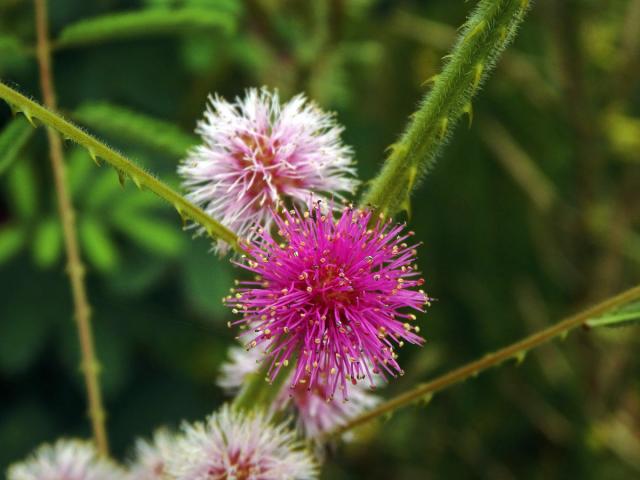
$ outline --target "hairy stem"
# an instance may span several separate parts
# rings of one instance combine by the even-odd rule
[[[78,244],[74,210],[65,179],[65,169],[61,138],[53,128],[47,128],[50,156],[54,177],[54,182],[59,212],[62,224],[64,240],[68,264],[67,269],[70,281],[81,352],[81,369],[84,375],[89,407],[88,412],[91,421],[95,442],[99,452],[104,455],[108,455],[108,443],[105,425],[105,414],[102,402],[99,381],[99,365],[95,352],[91,321],[91,310],[88,300],[84,279],[85,271],[81,258]],[[45,105],[51,109],[57,108],[51,68],[51,59],[48,32],[46,0],[34,0],[35,6],[37,38],[37,55],[39,67],[41,88]]]
[[[353,419],[341,427],[327,434],[324,439],[338,435],[378,417],[421,400],[428,400],[435,393],[456,384],[475,376],[491,367],[496,366],[510,359],[521,361],[529,350],[533,349],[557,337],[562,337],[566,335],[573,329],[580,326],[598,326],[597,322],[591,323],[590,320],[618,307],[640,299],[640,286],[636,286],[604,301],[588,309],[567,318],[553,325],[497,351],[486,355],[479,359],[462,366],[431,381],[416,387],[385,402],[373,409]]]
[[[236,235],[230,230],[210,217],[201,209],[185,199],[178,193],[146,171],[119,153],[113,150],[84,131],[50,110],[29,99],[15,90],[0,82],[0,97],[10,104],[14,111],[22,112],[31,123],[35,118],[47,126],[62,134],[64,138],[71,140],[86,148],[98,165],[101,159],[115,168],[122,183],[127,175],[138,188],[145,187],[174,206],[183,221],[189,219],[202,226],[211,238],[223,240],[239,252],[243,250]]]
[[[285,382],[289,379],[290,368],[283,367],[273,381],[268,381],[268,374],[270,366],[268,359],[264,359],[263,364],[257,372],[249,376],[236,396],[233,402],[233,407],[239,410],[250,410],[256,408],[262,408],[267,409],[272,406],[275,400],[282,390]]]
[[[421,177],[434,165],[437,155],[449,136],[457,120],[465,113],[471,115],[471,101],[502,52],[512,39],[528,8],[528,0],[481,0],[473,14],[469,17],[442,73],[435,77],[432,90],[426,96],[420,108],[413,116],[404,134],[390,149],[390,153],[380,173],[372,182],[362,201],[366,205],[370,205],[385,213],[392,215],[402,209],[409,209],[409,197],[412,189],[416,187]]]

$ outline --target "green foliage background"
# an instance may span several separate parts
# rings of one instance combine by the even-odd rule
[[[640,0],[539,0],[473,107],[472,126],[460,125],[438,164],[411,201],[410,224],[424,244],[420,261],[434,305],[419,322],[428,341],[424,349],[404,348],[401,359],[407,374],[384,389],[387,396],[511,341],[581,307],[638,282],[640,266],[640,87]],[[427,88],[472,4],[444,1],[335,0],[302,2],[291,0],[50,0],[56,89],[62,112],[177,187],[176,164],[197,138],[192,133],[210,92],[232,98],[251,86],[277,87],[285,99],[302,90],[346,125],[345,141],[355,148],[361,178],[371,178]],[[330,449],[322,478],[480,478],[503,479],[551,478],[636,479],[640,472],[640,336],[634,328],[580,333],[536,351],[519,367],[508,365],[436,396],[428,406],[406,409],[359,432],[360,441]],[[192,240],[171,208],[150,194],[128,186],[122,190],[112,169],[97,169],[84,151],[67,143],[68,178],[77,212],[82,253],[89,269],[88,282],[113,451],[123,459],[135,436],[149,434],[155,427],[203,417],[225,399],[213,381],[234,335],[225,325],[230,316],[219,301],[239,272],[211,253],[206,239]],[[62,436],[89,436],[75,333],[45,135],[0,107],[0,466],[27,455],[37,444]],[[32,1],[0,0],[0,78],[39,99]]]

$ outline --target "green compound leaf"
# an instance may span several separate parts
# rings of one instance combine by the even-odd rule
[[[26,238],[26,234],[24,230],[17,226],[7,226],[0,229],[0,265],[11,259],[14,255],[18,253],[25,243]]]
[[[194,8],[182,8],[180,9],[151,9],[132,12],[113,14],[88,19],[66,27],[61,33],[58,40],[54,45],[55,48],[68,48],[136,38],[187,33],[200,30],[210,30],[219,31],[226,35],[232,34],[236,26],[236,20],[235,16],[226,11],[219,11],[214,9]]]
[[[33,130],[27,121],[21,117],[16,117],[8,124],[0,134],[0,175],[8,169],[17,158],[20,152],[33,134]]]
[[[34,262],[41,268],[45,268],[54,264],[60,257],[62,250],[62,232],[59,221],[56,218],[48,217],[38,224],[34,236],[32,246]]]
[[[37,212],[37,205],[38,191],[35,174],[31,164],[19,162],[15,164],[7,176],[9,198],[9,202],[14,212],[20,219],[24,220],[33,218]]]
[[[183,243],[183,238],[173,225],[169,225],[160,221],[152,220],[142,215],[137,217],[114,215],[113,220],[114,226],[123,232],[131,241],[136,243],[141,247],[154,253],[165,256],[174,256],[178,254],[182,251]]]
[[[83,249],[90,263],[100,271],[105,272],[113,271],[119,263],[119,258],[117,250],[106,228],[97,220],[89,216],[82,218],[79,227],[79,234]]]
[[[129,141],[136,142],[162,152],[168,153],[179,158],[183,157],[189,148],[196,144],[199,140],[194,136],[186,133],[169,123],[138,113],[126,108],[105,102],[98,103],[86,103],[74,112],[74,118],[100,132]]]
[[[640,302],[635,302],[626,306],[596,318],[588,320],[586,323],[587,327],[598,328],[602,327],[613,328],[631,326],[640,322]]]

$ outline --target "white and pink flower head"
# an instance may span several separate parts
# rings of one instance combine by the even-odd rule
[[[7,480],[121,480],[127,477],[125,472],[115,464],[99,455],[91,443],[79,440],[62,439],[51,445],[47,444],[40,447],[25,461],[12,465],[7,472]]]
[[[166,479],[166,466],[167,460],[172,453],[175,447],[177,437],[165,429],[158,429],[154,434],[151,441],[141,440],[136,441],[134,458],[129,467],[129,474],[126,480],[162,480]]]
[[[167,478],[178,480],[302,480],[317,478],[317,467],[310,453],[302,448],[300,443],[296,441],[294,432],[287,429],[284,425],[274,426],[266,415],[258,412],[242,413],[224,405],[220,411],[212,415],[203,423],[188,424],[183,427],[183,432],[166,466]]]
[[[244,245],[248,256],[241,266],[256,275],[254,280],[241,282],[225,300],[242,318],[233,322],[246,328],[251,337],[247,348],[262,348],[271,362],[268,375],[272,381],[283,367],[294,361],[290,387],[295,389],[302,385],[311,390],[321,388],[331,400],[339,387],[343,398],[348,398],[348,385],[366,379],[371,386],[375,386],[374,375],[402,375],[395,349],[406,341],[416,344],[423,344],[412,310],[422,312],[429,299],[419,287],[424,284],[415,265],[416,245],[406,243],[414,233],[404,231],[404,226],[372,217],[372,212],[347,207],[334,219],[332,206],[324,211],[313,203],[311,210],[301,214],[297,209],[283,211],[283,217],[274,214],[280,240],[261,228],[258,241]]]
[[[268,230],[272,221],[271,210],[282,202],[286,204],[304,204],[312,195],[342,198],[342,194],[353,192],[357,185],[351,149],[342,144],[340,137],[343,130],[335,121],[334,116],[323,111],[300,94],[281,106],[278,94],[263,90],[249,89],[245,97],[230,103],[219,97],[209,97],[210,105],[196,131],[202,136],[203,144],[193,149],[178,169],[188,193],[187,198],[200,206],[211,216],[243,238],[252,238],[251,226],[260,225]],[[217,251],[225,253],[227,245],[218,241]]]

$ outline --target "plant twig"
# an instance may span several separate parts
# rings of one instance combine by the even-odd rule
[[[557,337],[562,337],[577,327],[586,325],[589,320],[599,316],[606,312],[640,298],[640,286],[636,286],[555,324],[497,351],[447,373],[431,381],[416,387],[381,404],[377,407],[351,420],[342,426],[325,435],[325,440],[331,437],[340,435],[347,431],[385,414],[423,399],[428,400],[435,393],[463,381],[507,360],[514,359],[518,362],[522,361],[527,352]]]
[[[211,238],[222,240],[230,244],[237,252],[244,252],[236,235],[230,230],[212,218],[200,208],[185,199],[167,185],[122,155],[52,111],[29,99],[15,90],[0,82],[0,97],[10,104],[14,111],[22,112],[32,124],[35,119],[56,130],[66,138],[75,142],[87,149],[90,155],[99,166],[102,159],[116,169],[122,183],[127,175],[138,188],[145,187],[172,205],[183,220],[189,219],[202,226]]]
[[[47,128],[50,156],[54,177],[54,182],[63,232],[68,263],[67,270],[70,279],[76,322],[81,350],[81,368],[84,375],[89,407],[88,412],[91,421],[95,442],[99,452],[104,455],[108,455],[108,443],[105,425],[105,414],[102,402],[99,381],[99,365],[95,352],[91,321],[91,309],[89,304],[84,280],[85,272],[78,245],[74,211],[65,179],[65,169],[61,138],[53,128]],[[51,60],[48,33],[46,0],[35,0],[36,27],[37,33],[37,55],[40,73],[40,81],[45,105],[51,109],[57,108],[51,69]]]
[[[371,187],[362,200],[363,204],[372,206],[383,212],[391,215],[402,209],[409,210],[409,195],[420,179],[433,165],[440,150],[446,141],[458,119],[465,113],[471,115],[471,101],[502,52],[512,39],[528,8],[528,0],[481,0],[476,9],[466,22],[460,37],[449,56],[449,60],[442,72],[433,79],[433,89],[426,96],[420,108],[414,115],[404,134],[391,148],[390,154],[378,176],[371,183]]]

